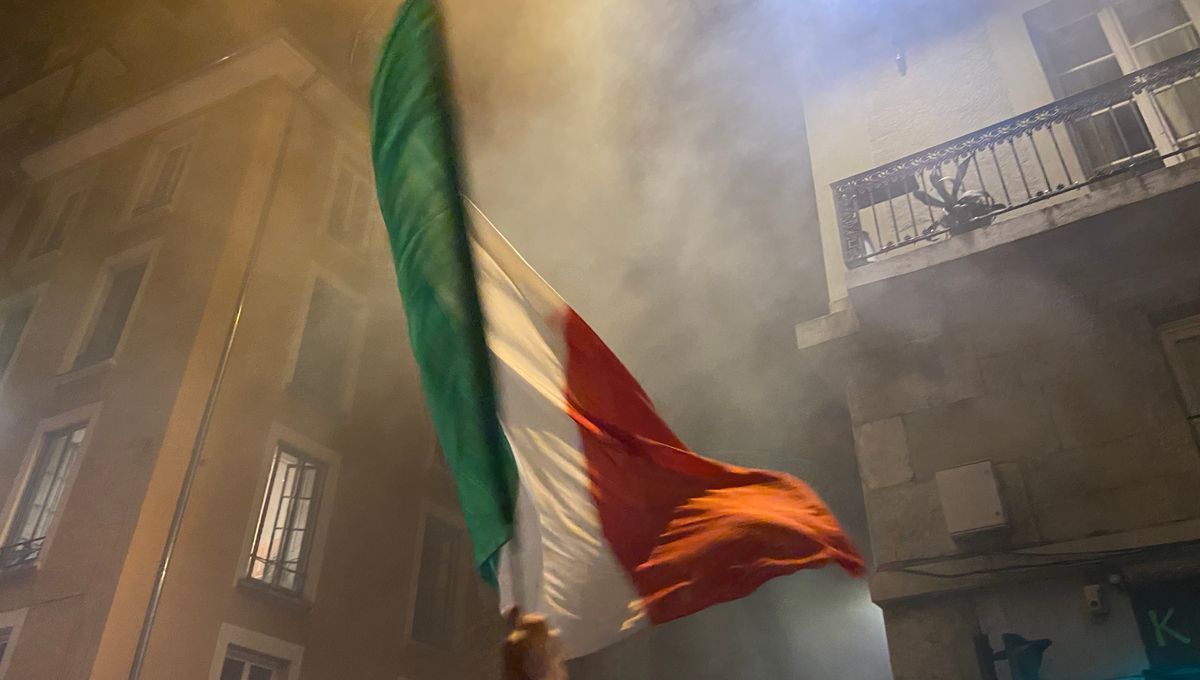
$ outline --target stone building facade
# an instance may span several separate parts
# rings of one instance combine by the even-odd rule
[[[500,626],[493,594],[475,576],[455,494],[425,413],[371,179],[362,87],[371,57],[343,62],[369,8],[343,3],[320,39],[273,3],[78,3],[66,24],[42,2],[14,6],[0,89],[0,134],[4,139],[0,258],[0,679],[168,678],[286,680],[305,678],[449,679],[492,674]]]
[[[1198,675],[1193,589],[1200,570],[1200,453],[1197,449],[1200,370],[1200,241],[1195,219],[1200,200],[1193,136],[1200,113],[1191,98],[1198,70],[1197,7],[1186,0],[1080,1],[995,0],[878,28],[852,65],[824,71],[807,103],[826,252],[838,265],[830,268],[831,315],[797,328],[803,355],[846,393],[862,477],[875,567],[870,579],[873,600],[883,608],[895,678],[906,680],[1044,677],[1077,680]],[[1053,641],[1042,657],[1041,676],[1018,675],[998,653],[1005,634]],[[902,2],[906,20],[929,8]]]

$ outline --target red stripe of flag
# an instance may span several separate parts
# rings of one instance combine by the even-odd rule
[[[660,418],[642,387],[578,314],[568,310],[564,324],[568,350],[566,398],[581,435],[594,499],[606,538],[645,603],[650,621],[657,624],[692,614],[711,605],[745,596],[773,577],[836,563],[855,576],[863,574],[863,561],[827,507],[807,485],[790,475],[727,466],[691,453]]]

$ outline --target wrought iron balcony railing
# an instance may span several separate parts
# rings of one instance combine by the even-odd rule
[[[0,572],[18,569],[35,563],[40,556],[45,540],[45,536],[10,544],[0,547]]]
[[[1000,215],[1083,188],[1122,173],[1158,167],[1200,147],[1200,50],[1194,50],[1108,83],[833,184],[844,257],[849,266],[859,266],[898,250],[989,225]]]

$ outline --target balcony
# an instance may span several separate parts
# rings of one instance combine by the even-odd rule
[[[1036,209],[1039,203],[1063,199],[1120,176],[1162,168],[1200,154],[1200,50],[1195,50],[994,125],[832,184],[845,263],[853,268],[884,259],[901,250],[915,248],[988,226],[1014,213]]]

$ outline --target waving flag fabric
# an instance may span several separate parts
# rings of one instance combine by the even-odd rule
[[[413,347],[436,430],[454,475],[481,575],[499,585],[502,603],[545,614],[560,631],[570,658],[596,651],[640,626],[662,623],[750,593],[767,580],[802,569],[838,564],[853,574],[862,573],[862,561],[828,509],[804,483],[784,474],[726,466],[692,453],[665,424],[638,383],[590,327],[528,266],[478,210],[464,203],[439,14],[433,0],[407,0],[383,49],[372,93],[373,152],[379,198],[388,231]]]

